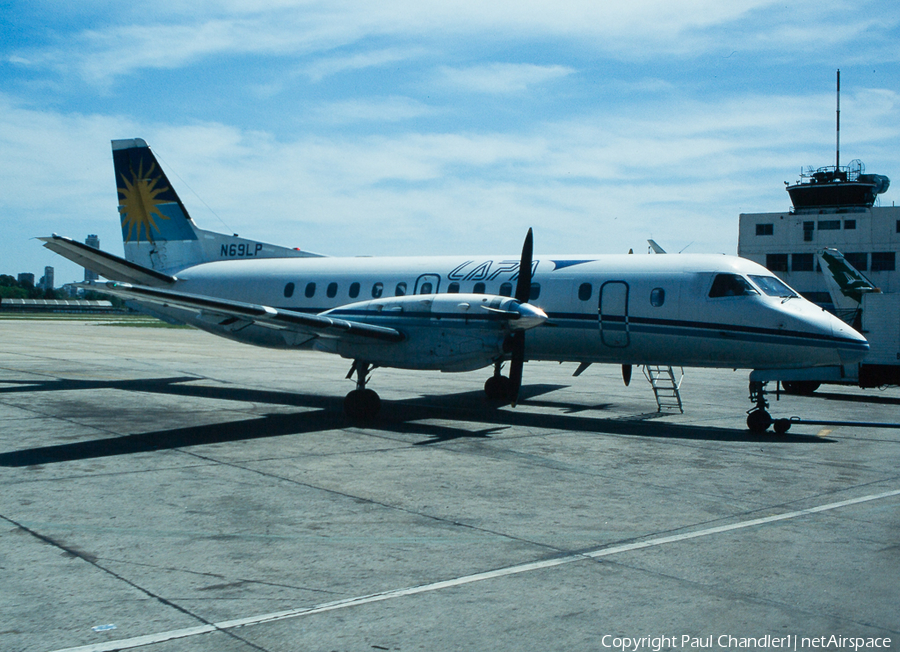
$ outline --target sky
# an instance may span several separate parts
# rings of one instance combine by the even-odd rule
[[[860,158],[868,171],[896,179],[879,201],[888,207],[900,199],[900,8],[895,0],[802,3],[764,0],[632,0],[626,3],[455,0],[375,3],[303,0],[157,0],[150,4],[97,0],[5,0],[0,12],[0,273],[42,275],[45,264],[56,267],[56,284],[83,279],[82,269],[43,248],[36,237],[57,233],[81,240],[96,233],[104,250],[123,254],[109,140],[139,137],[148,142],[199,227],[331,255],[516,254],[529,227],[534,227],[536,255],[644,252],[651,237],[669,251],[736,253],[739,213],[785,211],[791,206],[783,182],[796,182],[801,169],[835,164],[835,76],[841,70],[841,163]]]

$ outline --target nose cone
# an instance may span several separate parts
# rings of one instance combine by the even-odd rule
[[[869,345],[865,337],[840,319],[832,317],[832,335],[837,343],[837,347],[838,354],[843,365],[855,364],[863,360],[869,351]]]

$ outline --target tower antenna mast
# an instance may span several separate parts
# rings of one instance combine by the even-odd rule
[[[838,68],[837,73],[837,82],[836,105],[836,163],[835,172],[838,173],[840,166],[840,71]]]

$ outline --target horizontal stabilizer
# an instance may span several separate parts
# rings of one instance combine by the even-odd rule
[[[50,237],[37,238],[44,242],[44,247],[108,279],[115,281],[121,281],[156,287],[171,285],[177,280],[175,277],[147,268],[114,255],[76,241],[70,238],[54,234]]]
[[[98,291],[119,296],[125,299],[202,312],[208,315],[221,316],[223,325],[227,321],[246,320],[266,327],[303,333],[315,336],[338,338],[353,337],[390,342],[402,342],[406,336],[401,332],[391,328],[319,315],[309,314],[266,306],[223,299],[125,283],[112,282],[96,285]]]

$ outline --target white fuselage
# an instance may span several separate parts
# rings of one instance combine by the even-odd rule
[[[834,366],[859,361],[868,349],[864,339],[841,321],[800,297],[787,299],[757,291],[745,296],[709,296],[717,274],[772,277],[771,272],[751,261],[725,255],[632,255],[556,256],[535,256],[530,304],[544,310],[549,321],[527,332],[526,357],[535,360],[765,369]],[[197,265],[177,271],[177,291],[301,312],[332,315],[396,328],[407,336],[403,343],[351,342],[320,337],[303,337],[268,327],[180,309],[161,309],[170,315],[211,332],[252,344],[277,347],[310,347],[385,366],[456,371],[481,368],[503,357],[503,340],[509,332],[477,303],[511,295],[516,285],[518,255],[501,256],[373,258],[313,258],[228,260]]]

